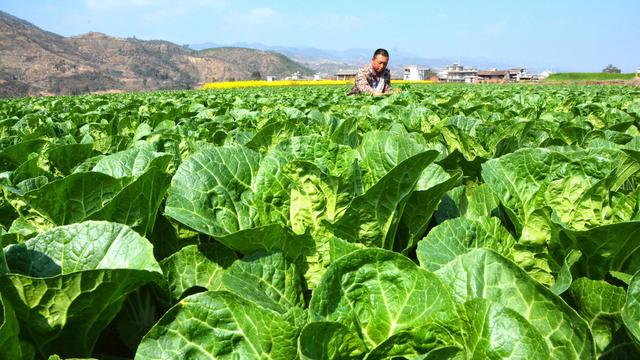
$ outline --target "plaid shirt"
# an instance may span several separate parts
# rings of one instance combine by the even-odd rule
[[[390,71],[386,68],[378,77],[378,75],[370,64],[366,66],[361,68],[358,72],[355,79],[355,84],[350,93],[348,94],[358,94],[367,93],[372,94],[375,90],[375,86],[380,79],[384,79],[385,83],[383,93],[387,93],[392,91],[390,80]]]

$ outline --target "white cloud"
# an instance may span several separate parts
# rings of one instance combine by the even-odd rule
[[[205,8],[221,7],[227,4],[227,0],[185,0],[181,1],[159,0],[84,0],[84,4],[89,10],[98,12],[120,10],[126,10],[133,9],[137,10],[144,9],[151,9],[155,12],[163,12],[170,13],[176,9],[191,9],[195,11]]]
[[[212,21],[206,24],[202,32],[214,34],[220,43],[231,43],[240,42],[290,46],[297,45],[306,46],[327,47],[328,42],[333,47],[348,47],[344,40],[354,36],[368,37],[371,28],[382,27],[388,25],[388,20],[384,13],[368,13],[361,16],[348,13],[341,13],[337,11],[321,11],[300,13],[292,9],[276,6],[258,6],[238,11],[227,11],[222,13],[218,21]],[[350,36],[345,36],[346,32]]]
[[[170,10],[163,9],[147,12],[142,15],[143,20],[148,23],[162,23],[169,19],[177,17],[184,16],[189,14],[189,10],[184,7],[177,7]]]
[[[252,9],[245,13],[238,14],[238,21],[243,25],[247,24],[260,25],[267,24],[271,23],[274,24],[280,21],[284,21],[286,17],[285,15],[279,12],[267,7],[261,7]]]
[[[83,0],[83,1],[90,16],[116,16],[120,15],[125,16],[134,13],[143,23],[147,25],[167,23],[178,21],[178,19],[204,13],[207,11],[214,10],[218,11],[227,5],[228,0],[185,0],[181,1],[163,0]]]
[[[486,33],[493,35],[497,35],[501,34],[505,32],[507,28],[507,24],[506,21],[501,21],[490,24],[486,29]]]
[[[156,4],[162,1],[154,0],[84,0],[85,6],[91,10],[95,11],[99,11],[112,10],[121,8],[142,7]]]
[[[250,10],[247,15],[252,18],[257,19],[265,19],[277,17],[282,15],[280,13],[270,8],[265,7],[263,8],[255,8]]]
[[[365,26],[365,22],[361,18],[357,16],[344,14],[334,13],[324,13],[316,18],[310,19],[314,23],[319,27],[325,30],[333,30],[337,29],[346,30],[351,30],[363,28]],[[375,24],[372,24],[372,28],[376,26]]]
[[[307,29],[312,30],[316,29],[325,30],[350,30],[364,28],[366,23],[358,16],[328,12],[316,14],[311,14],[299,16],[291,16],[268,7],[260,7],[251,9],[245,12],[230,13],[225,19],[225,23],[230,26],[238,27],[239,24],[245,29],[268,26],[275,27],[281,27],[289,29]]]
[[[185,3],[190,4],[192,5],[206,8],[207,7],[219,7],[227,4],[229,2],[226,0],[191,0],[187,1],[183,1],[179,3]]]
[[[225,31],[231,31],[238,35],[247,35],[245,40],[250,41],[252,36],[258,38],[270,30],[286,28],[291,25],[291,20],[289,20],[287,15],[279,12],[268,7],[261,7],[259,8],[254,8],[244,12],[232,12],[225,15],[221,24],[221,28]]]

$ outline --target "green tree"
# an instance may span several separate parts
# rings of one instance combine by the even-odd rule
[[[250,76],[250,80],[261,80],[262,77],[260,71],[256,70],[252,71],[252,72]]]
[[[621,73],[621,71],[618,67],[614,66],[611,64],[610,64],[601,71],[604,73]]]

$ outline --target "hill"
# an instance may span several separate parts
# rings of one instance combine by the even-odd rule
[[[91,92],[142,91],[192,88],[204,82],[254,79],[258,75],[263,78],[269,75],[284,77],[296,72],[309,76],[312,71],[281,54],[270,51],[234,48],[209,49],[198,51],[166,41],[114,37],[95,32],[73,37],[65,37],[45,31],[30,23],[6,13],[0,11],[0,97],[14,97],[32,95],[65,95]]]
[[[630,80],[634,78],[636,74],[630,73],[588,73],[569,72],[565,73],[554,73],[544,80],[548,82],[561,81],[599,81]]]
[[[302,75],[314,75],[312,70],[294,61],[282,54],[272,51],[264,51],[247,48],[229,47],[219,47],[200,50],[198,53],[202,56],[206,56],[207,58],[211,58],[229,61],[251,72],[254,78],[263,78],[268,75],[277,75],[281,77],[285,74],[289,75],[298,72]]]
[[[354,48],[341,50],[333,49],[321,49],[309,47],[275,46],[254,42],[250,43],[234,43],[229,46],[244,47],[273,51],[283,54],[294,61],[320,73],[333,74],[339,70],[356,69],[368,63],[374,50],[373,48]],[[520,61],[514,60],[477,57],[426,57],[390,48],[390,63],[389,67],[393,75],[402,76],[404,67],[408,65],[415,65],[427,67],[438,70],[456,62],[469,66],[473,66],[481,69],[494,68],[509,68],[526,66],[529,71],[535,72],[542,71],[552,66],[551,65],[537,62],[524,64]],[[220,47],[224,45],[216,43],[189,44],[190,49],[198,50],[210,47]],[[555,67],[556,71],[563,70]]]

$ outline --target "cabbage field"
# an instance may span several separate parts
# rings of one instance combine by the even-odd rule
[[[619,86],[405,85],[402,92],[385,97],[347,97],[347,87],[270,88],[26,98],[0,101],[0,338],[0,359],[358,359],[640,359],[640,88]]]

